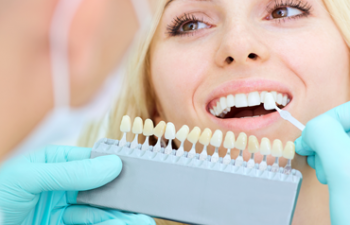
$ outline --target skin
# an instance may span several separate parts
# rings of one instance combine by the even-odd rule
[[[288,122],[275,115],[274,119],[263,117],[257,119],[234,119],[227,121],[216,118],[208,112],[208,104],[215,96],[214,92],[223,87],[225,92],[233,94],[256,91],[285,91],[292,100],[286,108],[292,115],[304,124],[311,119],[333,108],[350,100],[349,89],[349,49],[321,0],[307,0],[312,8],[308,16],[277,21],[271,19],[267,6],[273,7],[273,0],[229,0],[211,1],[175,0],[166,7],[151,47],[151,78],[157,97],[157,107],[159,115],[154,120],[172,121],[178,130],[185,123],[191,128],[198,125],[202,130],[207,127],[213,131],[219,129],[225,133],[230,130],[237,135],[243,131],[250,135],[255,135],[260,141],[263,136],[273,140],[278,138],[284,143],[295,140],[302,133]],[[295,213],[293,224],[330,224],[327,187],[319,183],[313,169],[307,165],[306,158],[296,155],[292,166],[303,173],[303,181]],[[167,26],[172,25],[174,18],[183,16],[185,13],[192,14],[210,26],[182,36],[172,36],[168,34]],[[226,149],[220,148],[220,156],[226,155]],[[249,151],[244,152],[245,161],[249,159]],[[232,158],[237,158],[238,150],[232,152]],[[253,59],[248,57],[252,52],[258,56]],[[191,149],[191,144],[186,142],[185,149]],[[262,156],[257,154],[256,161],[260,162]],[[227,60],[228,56],[234,59],[230,64]],[[268,162],[272,165],[273,158],[269,157]],[[197,146],[197,152],[201,151],[202,146]],[[261,126],[254,125],[257,120]],[[209,155],[214,151],[210,148]]]
[[[0,115],[0,147],[0,161],[26,137],[41,121],[54,105],[50,64],[49,31],[52,16],[58,0],[31,0],[1,1],[0,6],[0,29],[2,33],[0,40],[0,97],[1,110]],[[72,107],[80,107],[90,101],[105,79],[117,66],[128,48],[139,26],[131,1],[95,0],[83,0],[73,20],[69,37],[70,81],[70,88],[71,92],[70,103]],[[154,4],[154,0],[150,2]]]

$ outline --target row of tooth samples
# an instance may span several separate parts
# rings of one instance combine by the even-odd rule
[[[234,96],[231,94],[226,97],[221,97],[209,110],[212,115],[217,116],[221,116],[224,114],[226,114],[231,111],[231,107],[242,108],[240,107],[256,106],[260,105],[260,104],[265,102],[265,95],[268,91],[264,91],[260,93],[256,91],[248,94],[237,94]],[[284,95],[275,91],[272,91],[268,93],[271,93],[272,94],[276,103],[280,105],[285,106],[289,103],[290,100],[287,95]]]
[[[199,156],[199,160],[205,160],[208,158],[207,149],[209,144],[215,147],[214,153],[210,158],[211,162],[219,162],[219,156],[218,152],[223,142],[223,147],[227,149],[227,152],[222,161],[223,164],[227,164],[231,163],[231,150],[235,148],[239,150],[240,152],[238,156],[234,161],[236,167],[241,167],[244,163],[243,156],[243,152],[246,148],[252,156],[246,164],[247,169],[255,167],[254,155],[258,152],[263,155],[263,159],[259,166],[260,170],[267,170],[267,164],[266,160],[268,155],[275,157],[275,161],[270,170],[276,173],[279,169],[279,158],[283,157],[289,160],[284,169],[285,174],[291,172],[291,162],[295,154],[295,147],[293,142],[288,141],[283,149],[283,143],[279,139],[275,139],[272,144],[268,138],[262,138],[260,144],[256,136],[252,135],[248,137],[244,132],[240,132],[236,141],[234,133],[230,131],[227,132],[223,141],[223,131],[217,130],[213,133],[209,128],[205,128],[202,133],[200,127],[194,127],[191,131],[187,125],[183,125],[177,133],[174,124],[170,122],[166,124],[164,121],[159,122],[155,128],[151,119],[146,119],[144,125],[142,120],[140,117],[136,117],[131,130],[131,118],[127,115],[123,117],[120,127],[121,132],[123,132],[123,136],[118,145],[122,147],[127,144],[126,134],[132,130],[135,136],[130,146],[131,150],[139,146],[138,139],[138,134],[143,134],[146,138],[141,147],[142,150],[148,150],[150,146],[149,143],[149,137],[155,135],[158,139],[156,144],[153,148],[153,152],[159,152],[161,149],[161,140],[163,136],[168,141],[168,145],[165,147],[164,154],[171,154],[173,150],[171,142],[175,139],[179,140],[181,144],[180,145],[176,152],[176,156],[181,156],[185,153],[184,144],[187,139],[193,145],[186,157],[193,158],[196,156],[196,144],[198,142],[204,146],[202,151]]]

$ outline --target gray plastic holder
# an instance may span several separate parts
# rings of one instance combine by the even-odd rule
[[[102,139],[94,145],[91,155],[91,159],[104,155],[117,154],[123,162],[123,168],[119,176],[111,182],[97,189],[80,192],[77,199],[78,204],[87,204],[103,208],[111,208],[126,211],[145,214],[155,217],[192,224],[225,225],[231,224],[248,225],[262,224],[271,225],[290,225],[291,223],[302,180],[302,174],[294,169],[289,175],[283,173],[283,168],[278,172],[271,172],[271,167],[264,171],[257,170],[258,165],[252,169],[247,169],[244,165],[240,167],[234,167],[234,160],[228,165],[222,164],[222,160],[216,163],[210,163],[210,157],[204,161],[200,161],[197,153],[196,158],[188,159],[186,154],[180,157],[175,157],[175,150],[169,155],[164,154],[164,149],[156,153],[152,151],[152,146],[148,151],[143,151],[139,148],[133,149],[126,147],[118,147],[118,140]]]

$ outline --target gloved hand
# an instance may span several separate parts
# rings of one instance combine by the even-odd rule
[[[319,181],[323,184],[328,184],[330,199],[330,211],[332,224],[350,224],[350,159],[350,136],[347,134],[350,130],[350,101],[329,111],[315,118],[306,124],[306,129],[302,132],[302,136],[296,140],[296,152],[301,155],[308,156],[307,159],[309,165],[316,170],[316,174]]]
[[[98,157],[94,159],[90,159],[91,149],[83,148],[60,146],[50,146],[38,152],[12,160],[4,164],[0,170],[0,214],[2,214],[4,220],[2,224],[100,224],[98,225],[121,224],[155,224],[153,219],[145,215],[129,213],[124,213],[114,210],[104,210],[85,205],[75,205],[78,190],[86,190],[96,188],[105,184],[111,181],[119,175],[122,165],[120,158],[114,155]]]

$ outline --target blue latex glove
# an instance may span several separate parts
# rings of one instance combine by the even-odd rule
[[[301,155],[308,156],[307,159],[309,165],[316,170],[316,174],[319,181],[323,184],[328,184],[330,199],[330,211],[332,224],[350,224],[350,144],[350,138],[348,134],[350,130],[350,101],[329,111],[319,116],[307,123],[305,130],[302,132],[302,136],[296,140],[296,152]]]
[[[129,213],[124,213],[114,210],[105,210],[85,205],[75,205],[78,190],[86,190],[96,188],[105,184],[111,181],[118,176],[122,168],[122,163],[119,157],[114,155],[99,157],[94,159],[90,159],[91,149],[83,148],[60,146],[50,146],[40,151],[26,156],[25,155],[4,164],[0,171],[0,208],[4,220],[2,224],[92,224],[107,225],[111,224],[115,225],[134,224],[155,224],[153,219],[145,215]]]

